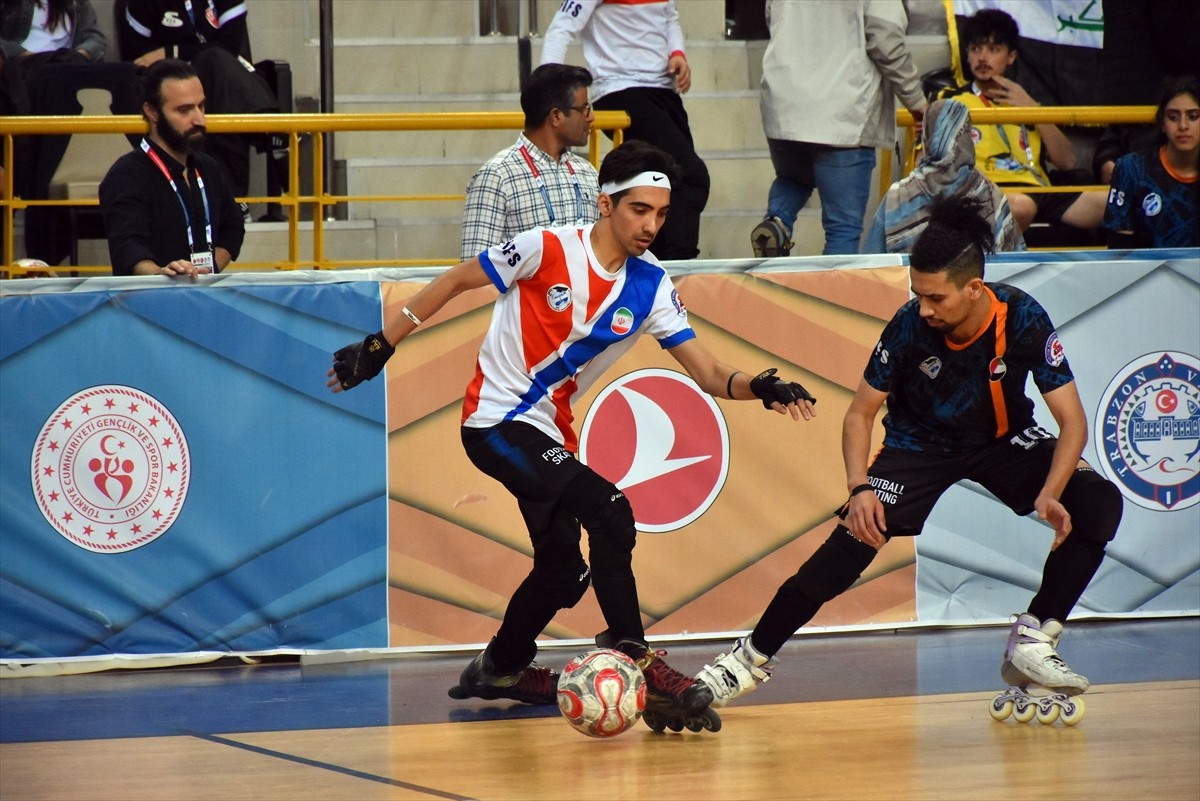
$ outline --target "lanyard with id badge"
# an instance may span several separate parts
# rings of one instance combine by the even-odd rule
[[[522,144],[520,148],[520,152],[528,167],[542,196],[543,202],[550,219],[549,227],[555,227],[560,224],[556,216],[546,184],[527,148]],[[564,163],[573,181],[576,203],[576,225],[584,225],[584,199],[579,179],[569,160]]]
[[[169,170],[157,153],[150,146],[144,138],[140,146],[165,177],[179,200],[184,217],[188,241],[189,259],[195,268],[201,272],[216,273],[218,269],[214,259],[210,208],[202,177],[198,169],[194,167],[193,171],[202,201],[204,213],[205,250],[197,250],[189,212],[189,205],[187,197],[174,180]]]

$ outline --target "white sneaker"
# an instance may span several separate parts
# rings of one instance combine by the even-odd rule
[[[711,706],[722,707],[738,697],[756,689],[758,684],[768,681],[776,665],[776,661],[756,652],[748,636],[738,639],[728,654],[720,654],[711,666],[707,665],[698,672],[697,679],[710,689],[714,699]]]
[[[1055,651],[1063,629],[1061,622],[1051,619],[1041,622],[1027,612],[1017,616],[1013,623],[1001,669],[1002,679],[1008,684],[1024,688],[1033,683],[1051,691],[1075,695],[1085,692],[1090,685],[1087,678],[1072,671]]]

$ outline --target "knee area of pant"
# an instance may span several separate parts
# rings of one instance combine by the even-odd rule
[[[533,575],[558,609],[572,608],[582,599],[590,585],[591,573],[586,563],[580,560],[575,564],[551,567],[535,567]]]
[[[878,552],[874,547],[858,540],[844,524],[838,524],[825,545],[845,553],[861,571],[866,569],[874,559]]]
[[[783,586],[790,591],[819,606],[833,599],[852,586],[870,564],[877,552],[874,548],[855,539],[846,526],[838,524],[830,536]]]
[[[1124,500],[1117,486],[1090,468],[1078,468],[1065,489],[1060,500],[1072,517],[1072,534],[1078,533],[1101,544],[1114,540],[1123,512]]]
[[[610,550],[627,553],[632,551],[636,538],[636,525],[631,505],[625,495],[610,482],[592,471],[586,471],[570,482],[564,490],[564,504],[588,532],[590,545],[593,552]]]

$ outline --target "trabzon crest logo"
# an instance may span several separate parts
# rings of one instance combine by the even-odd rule
[[[1195,505],[1200,498],[1200,360],[1188,354],[1173,352],[1147,354],[1132,361],[1118,371],[1102,395],[1095,419],[1095,442],[1103,470],[1120,488],[1125,497],[1143,508],[1161,511],[1179,510]]]

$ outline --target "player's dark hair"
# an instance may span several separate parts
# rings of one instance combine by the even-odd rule
[[[615,148],[602,161],[598,175],[598,183],[602,186],[606,183],[619,183],[647,171],[664,173],[673,186],[678,185],[681,179],[681,172],[673,157],[663,150],[643,140],[630,139]],[[618,204],[625,191],[614,194],[611,198],[614,205]]]
[[[1180,95],[1187,94],[1191,96],[1193,100],[1200,102],[1200,78],[1194,75],[1182,75],[1169,79],[1165,84],[1156,111],[1156,126],[1161,144],[1165,144],[1167,140],[1163,127],[1166,107],[1171,100]]]
[[[525,128],[536,129],[544,124],[551,111],[557,108],[567,113],[572,110],[577,90],[581,87],[590,87],[593,81],[591,73],[586,68],[564,64],[544,64],[535,69],[529,76],[519,98],[525,118]]]
[[[161,59],[146,69],[141,78],[141,99],[161,112],[162,96],[162,84],[168,80],[186,80],[198,77],[196,72],[189,63],[175,59]]]
[[[1018,50],[1019,28],[1014,18],[1007,13],[998,9],[981,9],[963,23],[961,31],[961,39],[967,46],[983,43],[992,43],[1006,45],[1013,51]]]
[[[946,272],[957,287],[961,288],[972,278],[983,278],[985,254],[993,252],[995,240],[992,224],[987,217],[985,205],[981,200],[951,195],[944,195],[934,200],[930,207],[928,223],[914,245],[909,258],[909,266],[918,272],[929,273]]]

